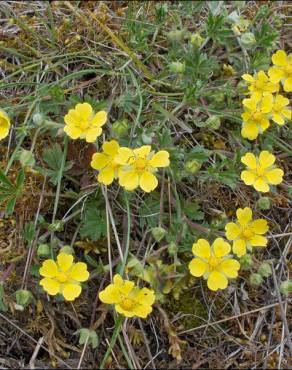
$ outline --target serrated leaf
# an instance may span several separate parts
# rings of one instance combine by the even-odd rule
[[[9,187],[14,188],[14,186],[7,176],[5,174],[1,168],[0,170],[0,182],[4,183],[5,184]]]
[[[87,237],[91,239],[92,241],[96,241],[101,238],[101,237],[106,235],[106,226],[105,211],[101,210],[94,206],[93,207],[91,206],[86,209],[83,219],[82,225],[80,229],[80,236],[83,238]]]
[[[12,198],[14,199],[10,199],[7,203],[6,208],[6,213],[7,215],[11,215],[13,213],[15,204],[16,202],[16,198]]]

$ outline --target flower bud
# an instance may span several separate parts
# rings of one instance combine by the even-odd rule
[[[260,266],[258,270],[258,273],[263,277],[267,277],[271,275],[272,271],[271,267],[268,262],[263,262]]]
[[[228,64],[223,64],[223,72],[224,76],[234,76],[236,73],[235,69],[230,65]]]
[[[250,32],[245,32],[247,33],[242,34],[240,39],[243,46],[247,48],[250,48],[256,44],[256,40],[254,34]]]
[[[177,62],[172,62],[169,67],[172,72],[177,73],[184,73],[185,69],[185,63]]]
[[[118,137],[123,137],[127,135],[129,127],[127,119],[121,119],[123,120],[118,120],[113,124],[112,129],[113,133]]]
[[[240,263],[241,269],[244,270],[249,270],[253,265],[253,260],[251,255],[249,254],[245,254],[245,255],[241,257],[239,261]]]
[[[219,129],[221,124],[221,120],[219,116],[213,115],[209,117],[206,122],[206,127],[209,127],[207,128],[215,130]]]
[[[22,289],[16,291],[16,299],[17,305],[23,307],[21,308],[19,307],[17,308],[22,311],[24,309],[21,309],[27,307],[26,306],[30,304],[33,298],[32,294],[30,291]]]
[[[271,201],[269,197],[261,197],[261,199],[260,197],[256,203],[256,207],[257,205],[258,209],[262,210],[266,210],[270,209],[271,203]]]
[[[56,220],[54,223],[50,224],[48,228],[49,228],[50,231],[63,231],[64,225],[64,223],[60,220]]]
[[[204,40],[200,35],[199,33],[195,33],[190,36],[190,43],[195,46],[199,48],[200,48],[204,41]]]
[[[22,167],[34,167],[35,163],[35,160],[34,155],[31,151],[23,149],[22,148],[19,159],[20,162]]]
[[[175,42],[179,42],[183,41],[185,34],[186,31],[183,29],[181,30],[174,30],[167,33],[166,34],[167,37],[170,41]]]
[[[41,125],[44,123],[45,119],[44,115],[40,113],[35,113],[32,118],[32,119],[34,123],[35,124],[40,126]]]
[[[178,249],[177,245],[173,242],[172,241],[169,245],[167,250],[169,255],[172,256],[176,254],[178,250]]]
[[[251,285],[257,286],[261,284],[263,280],[263,279],[261,275],[257,273],[254,273],[250,275],[249,281]]]
[[[155,227],[151,229],[152,234],[156,242],[159,242],[166,236],[167,232],[164,228],[160,227]]]
[[[51,253],[51,249],[49,245],[47,244],[40,244],[37,249],[37,255],[40,257],[45,258],[50,257]]]
[[[188,160],[185,164],[185,166],[184,167],[187,172],[191,174],[194,174],[199,171],[202,165],[201,163],[196,160]]]
[[[65,246],[64,246],[60,249],[60,253],[66,253],[64,254],[74,255],[74,253],[75,253],[73,248],[71,246],[67,245]]]
[[[280,290],[283,295],[288,296],[291,292],[292,294],[292,280],[288,280],[283,282],[282,282],[280,286]]]

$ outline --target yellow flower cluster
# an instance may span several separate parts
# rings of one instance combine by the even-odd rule
[[[241,77],[247,82],[250,97],[243,100],[244,111],[242,115],[243,123],[241,133],[242,136],[250,140],[254,140],[270,126],[270,119],[280,126],[284,125],[285,121],[291,119],[291,111],[288,107],[289,103],[289,99],[279,94],[281,81],[285,92],[292,92],[292,54],[287,56],[284,50],[278,50],[272,57],[274,67],[270,68],[267,75],[264,71],[260,71],[252,77],[250,74],[245,74]]]

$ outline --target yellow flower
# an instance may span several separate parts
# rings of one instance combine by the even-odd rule
[[[228,278],[236,278],[238,275],[238,270],[240,269],[240,265],[238,261],[231,258],[229,254],[231,250],[231,245],[221,238],[216,238],[211,247],[208,241],[204,239],[200,239],[195,243],[193,245],[192,250],[195,257],[189,264],[189,269],[191,274],[196,277],[200,277],[203,276],[207,281],[208,289],[215,291],[226,288],[228,284]]]
[[[115,178],[117,178],[118,174],[119,164],[115,161],[115,157],[116,157],[120,148],[118,142],[114,140],[105,142],[102,146],[103,152],[101,153],[95,153],[92,158],[91,167],[99,171],[97,178],[99,182],[105,185],[111,184]]]
[[[257,191],[264,192],[269,192],[269,184],[273,185],[277,185],[281,183],[284,173],[282,169],[277,168],[273,165],[275,161],[275,156],[267,151],[262,151],[258,157],[251,153],[247,153],[241,158],[241,162],[245,164],[249,169],[241,172],[241,178],[246,185],[252,185]]]
[[[105,123],[107,119],[107,113],[104,111],[100,111],[95,114],[90,104],[86,103],[79,103],[65,115],[64,120],[66,124],[64,130],[70,138],[75,139],[80,138],[85,140],[90,143],[95,141],[97,137],[101,135],[102,131],[102,127]]]
[[[291,120],[291,110],[286,106],[289,105],[289,99],[281,95],[277,95],[274,99],[274,100],[271,112],[272,120],[278,124],[280,125],[284,125],[285,121],[285,119],[287,119]]]
[[[40,282],[40,284],[48,294],[53,295],[62,294],[66,301],[72,301],[80,295],[82,290],[80,282],[84,282],[88,280],[89,276],[89,272],[87,270],[87,265],[82,262],[73,263],[73,256],[69,254],[63,253],[61,252],[57,257],[57,264],[54,260],[50,259],[44,261],[39,271],[40,275],[44,277]]]
[[[270,79],[273,83],[277,83],[281,81],[283,85],[284,91],[288,92],[292,92],[292,54],[287,55],[284,50],[279,50],[274,54],[272,56],[272,61],[275,67],[271,67],[268,72]]]
[[[114,304],[117,312],[127,317],[137,316],[142,318],[146,318],[152,311],[152,306],[155,300],[155,296],[154,291],[146,288],[141,289],[135,286],[134,282],[122,279],[122,277],[118,274],[116,274],[113,279],[113,284],[108,285],[104,290],[99,293],[99,297],[102,302],[108,304]]]
[[[0,109],[0,140],[5,138],[8,135],[10,126],[10,120],[8,116],[5,111],[4,111]]]
[[[156,153],[151,152],[151,145],[145,145],[134,150],[124,147],[120,148],[116,160],[121,166],[119,173],[119,183],[127,190],[134,190],[139,186],[146,192],[150,192],[156,188],[158,184],[158,181],[154,174],[159,167],[165,167],[169,166],[169,153],[163,150]]]
[[[252,220],[252,211],[248,206],[243,209],[239,208],[236,212],[237,218],[237,223],[231,222],[226,224],[225,228],[226,234],[226,238],[231,241],[233,241],[233,252],[239,257],[240,257],[246,254],[247,248],[252,249],[252,247],[265,247],[267,244],[267,238],[261,235],[266,233],[269,228],[266,220],[262,219]]]
[[[277,83],[272,83],[269,78],[265,73],[264,71],[259,71],[254,77],[249,74],[245,74],[241,77],[249,84],[248,89],[252,96],[257,98],[261,98],[266,95],[271,93],[278,92],[279,90],[279,84]]]
[[[244,138],[248,138],[250,140],[255,140],[259,134],[263,132],[268,128],[270,124],[267,113],[271,111],[273,104],[273,98],[271,94],[269,94],[260,99],[258,96],[253,96],[248,99],[244,99],[242,103],[246,109],[244,113],[241,116],[243,120],[243,124],[241,134]]]

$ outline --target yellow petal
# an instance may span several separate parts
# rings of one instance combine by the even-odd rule
[[[292,92],[292,77],[290,77],[286,79],[284,83],[284,86],[283,87],[285,92]]]
[[[89,273],[87,270],[87,266],[86,264],[82,262],[77,262],[72,268],[70,272],[70,278],[77,281],[82,282],[83,282],[87,281],[89,277]]]
[[[269,229],[269,227],[267,221],[264,219],[259,219],[257,220],[256,220],[251,223],[251,227],[254,233],[257,234],[265,234]]]
[[[70,109],[68,113],[65,115],[64,120],[67,125],[77,126],[77,128],[80,124],[82,120],[82,118],[75,109]]]
[[[97,112],[91,121],[91,125],[99,128],[104,125],[107,119],[107,112],[103,111],[98,111],[100,112]]]
[[[9,127],[5,126],[0,126],[0,140],[3,139],[8,136],[9,131]]]
[[[134,154],[133,150],[125,147],[121,147],[120,149],[119,147],[118,153],[115,159],[118,164],[124,165],[129,164],[129,160],[134,158],[135,155]]]
[[[272,94],[267,94],[262,98],[261,103],[261,110],[263,113],[267,113],[271,111],[273,106],[273,98]]]
[[[53,279],[49,278],[46,277],[40,281],[40,284],[48,294],[53,295],[55,295],[59,293],[60,291],[60,283]]]
[[[259,71],[257,74],[257,79],[262,82],[266,82],[268,81],[268,77],[265,73],[264,71]]]
[[[239,257],[241,257],[246,254],[246,248],[247,246],[245,240],[241,239],[237,239],[233,244],[233,248],[232,246],[233,253],[234,253]]]
[[[223,240],[225,239],[222,238],[216,238],[213,244],[213,248],[214,254],[217,258],[220,258],[226,255],[231,251],[231,247],[230,244]]]
[[[263,247],[267,245],[267,238],[264,237],[260,235],[256,235],[250,240],[250,244],[253,246],[260,246],[258,247],[262,246]]]
[[[278,113],[273,113],[272,116],[273,121],[278,124],[282,126],[283,124],[284,126],[285,121],[283,117],[283,116]]]
[[[206,271],[208,267],[208,264],[200,259],[199,258],[195,258],[191,260],[188,267],[189,267],[190,272],[193,276],[198,277],[203,276]]]
[[[153,290],[151,289],[145,288],[141,288],[143,289],[140,289],[138,294],[137,297],[137,301],[142,304],[145,305],[151,306],[155,301],[155,294]]]
[[[103,151],[111,157],[113,157],[117,155],[118,154],[119,146],[118,142],[114,140],[112,140],[108,142],[105,142],[102,146]]]
[[[272,56],[272,61],[274,65],[279,66],[286,66],[287,64],[287,55],[284,50],[279,50],[274,54]]]
[[[105,185],[110,185],[113,181],[115,177],[115,173],[114,169],[110,167],[110,168],[105,169],[100,171],[97,178],[99,182]]]
[[[140,317],[142,318],[146,318],[152,311],[152,306],[141,304],[134,307],[133,312],[134,316]]]
[[[7,123],[6,124],[6,125],[10,125],[10,121],[9,117],[5,111],[1,109],[0,110],[0,120],[1,124]]]
[[[255,155],[251,153],[247,153],[242,157],[241,158],[241,162],[243,163],[251,169],[255,169],[257,166],[257,161]]]
[[[262,178],[258,178],[253,185],[254,187],[257,191],[265,193],[265,192],[269,192],[269,186]]]
[[[111,284],[104,289],[104,290],[99,293],[99,298],[101,302],[108,304],[113,304],[119,302],[121,299],[121,295],[118,286],[114,285],[115,284]]]
[[[236,223],[232,222],[228,223],[227,223],[225,227],[226,236],[228,240],[233,240],[237,238],[240,233],[240,229],[238,225]]]
[[[229,278],[236,278],[238,275],[238,271],[240,268],[240,264],[237,260],[233,259],[228,259],[223,261],[222,261],[220,265],[220,270],[223,274]]]
[[[125,280],[122,286],[119,288],[121,293],[125,296],[127,296],[131,293],[135,286],[135,283],[131,281]]]
[[[256,177],[254,173],[250,171],[242,171],[241,174],[241,178],[243,182],[247,185],[253,185],[256,179]]]
[[[140,187],[146,192],[150,192],[154,190],[157,186],[158,185],[158,181],[156,177],[150,172],[146,171],[144,172],[143,172],[140,178],[139,183]]]
[[[210,245],[208,241],[204,239],[200,239],[195,243],[194,243],[192,247],[192,251],[194,255],[203,259],[209,259],[211,254],[211,250]]]
[[[240,209],[242,208],[237,209],[236,213],[239,224],[243,226],[247,225],[251,220],[252,218],[252,210],[248,207],[243,208],[245,209]]]
[[[227,287],[228,283],[228,281],[226,277],[221,273],[217,271],[214,271],[210,273],[210,274],[207,281],[208,288],[213,291],[217,291],[219,289],[224,289]]]
[[[134,153],[136,157],[141,157],[146,158],[149,154],[151,150],[151,146],[149,145],[145,145],[141,147],[133,150]]]
[[[101,135],[102,131],[103,130],[99,127],[95,127],[97,128],[91,128],[88,130],[87,130],[85,138],[86,140],[86,142],[90,143],[95,142],[97,137]]]
[[[54,260],[50,259],[44,261],[39,271],[40,275],[45,277],[52,278],[56,276],[58,272],[58,268],[57,265]]]
[[[114,284],[118,286],[122,286],[124,284],[124,280],[122,278],[119,274],[115,274],[113,278],[113,280]]]
[[[117,312],[125,316],[126,317],[131,317],[135,316],[135,315],[134,311],[127,310],[123,309],[121,305],[117,304],[115,306],[116,313]]]
[[[252,83],[254,82],[254,78],[249,74],[243,74],[242,77],[245,81]]]
[[[68,125],[64,127],[64,132],[71,138],[75,140],[81,136],[82,132],[79,128],[73,125]]]
[[[138,175],[136,171],[123,171],[125,172],[121,172],[119,176],[119,181],[120,185],[124,187],[125,189],[130,191],[135,189],[138,187],[139,183],[139,179]]]
[[[71,267],[73,263],[73,257],[72,255],[61,252],[57,257],[58,267],[59,265],[60,270],[64,272],[68,271]]]
[[[270,123],[268,119],[266,118],[262,118],[259,123],[260,125],[261,132],[264,132],[270,125]]]
[[[246,138],[250,140],[254,140],[258,137],[259,131],[257,124],[254,122],[244,122],[242,127],[241,132],[242,137]]]
[[[259,156],[259,162],[261,167],[263,168],[267,168],[273,165],[275,161],[275,156],[269,152],[267,151],[262,151]]]
[[[65,283],[62,292],[62,294],[67,301],[74,301],[81,293],[82,289],[80,285],[78,284]]]
[[[272,83],[278,83],[284,76],[284,71],[282,69],[275,67],[271,67],[268,72],[270,79]]]
[[[284,117],[289,119],[290,121],[291,119],[291,110],[289,109],[283,109],[281,112]]]
[[[111,161],[109,157],[106,155],[102,153],[96,153],[92,156],[91,167],[97,170],[101,170],[107,166],[110,162]]]
[[[91,105],[87,103],[80,103],[75,106],[75,109],[78,113],[83,119],[83,120],[87,120],[91,115],[93,111]]]
[[[155,154],[154,155],[149,162],[150,165],[154,167],[165,167],[169,166],[169,154],[167,151],[161,150],[163,151],[160,151]]]
[[[265,175],[269,183],[273,185],[277,185],[281,183],[283,179],[282,178],[284,174],[283,170],[279,169],[275,169],[268,171]]]
[[[257,106],[257,101],[258,103],[259,98],[255,96],[251,97],[253,98],[247,99],[243,99],[242,103],[244,107],[245,107],[252,111],[255,111]]]
[[[289,105],[289,99],[279,94],[275,97],[275,104],[280,106],[284,107],[288,105]]]

